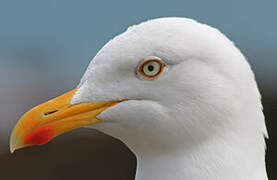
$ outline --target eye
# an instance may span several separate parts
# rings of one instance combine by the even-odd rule
[[[156,57],[152,57],[147,59],[140,64],[138,68],[138,72],[144,77],[150,79],[152,79],[156,78],[160,75],[161,75],[164,69],[165,65],[159,58]]]

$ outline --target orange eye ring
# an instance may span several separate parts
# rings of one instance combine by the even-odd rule
[[[160,59],[156,58],[152,58],[144,61],[140,64],[138,68],[138,72],[145,78],[150,79],[154,79],[161,75],[164,70],[165,66],[165,65]],[[152,71],[154,72],[151,72]]]

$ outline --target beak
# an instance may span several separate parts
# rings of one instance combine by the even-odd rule
[[[23,115],[19,120],[15,126],[12,132],[10,139],[10,148],[11,154],[17,149],[34,145],[40,145],[44,144],[48,142],[53,138],[68,131],[81,127],[92,124],[101,122],[101,120],[97,119],[96,116],[103,111],[108,108],[120,102],[121,101],[112,101],[96,102],[82,103],[74,105],[71,105],[70,102],[77,89],[75,89],[44,103],[35,107]]]

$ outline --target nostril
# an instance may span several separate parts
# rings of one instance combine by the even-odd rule
[[[47,116],[54,113],[58,111],[59,110],[56,110],[52,111],[44,113],[45,116]]]

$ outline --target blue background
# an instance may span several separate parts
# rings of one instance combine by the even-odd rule
[[[31,72],[37,73],[37,71],[48,80],[52,82],[61,79],[76,83],[84,71],[90,60],[96,53],[109,39],[122,32],[129,26],[149,19],[166,16],[176,16],[189,17],[218,28],[235,42],[249,60],[258,76],[262,78],[267,83],[271,83],[277,76],[277,71],[275,70],[277,66],[277,47],[276,43],[277,39],[277,25],[276,21],[277,13],[277,1],[273,0],[262,1],[248,0],[240,0],[224,1],[220,0],[206,1],[195,0],[185,1],[149,1],[145,0],[133,1],[109,1],[105,0],[97,1],[82,0],[78,1],[66,0],[49,0],[45,1],[37,0],[13,0],[5,1],[1,0],[0,11],[0,58],[1,74],[8,75],[14,81],[41,81],[41,77],[33,77]],[[23,78],[19,71],[29,71]],[[1,78],[2,81],[11,79]]]

